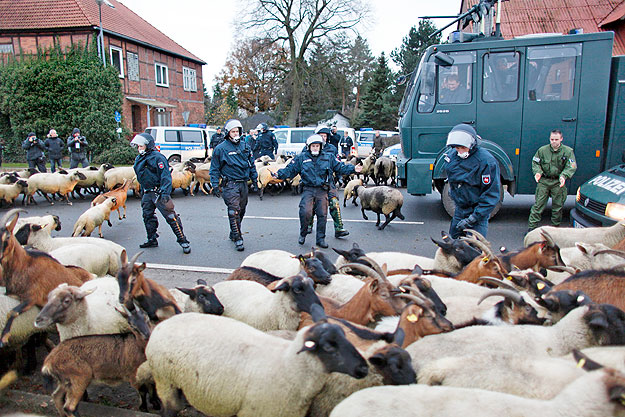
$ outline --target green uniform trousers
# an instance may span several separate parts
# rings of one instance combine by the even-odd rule
[[[567,190],[566,186],[560,187],[559,179],[550,179],[542,177],[537,185],[535,195],[535,202],[530,212],[528,228],[531,229],[538,227],[541,219],[542,213],[550,197],[552,198],[552,206],[551,223],[555,226],[559,226],[562,218],[562,211],[567,195]]]

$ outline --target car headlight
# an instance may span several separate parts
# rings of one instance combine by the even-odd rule
[[[580,188],[582,187],[578,187],[576,194],[576,201],[579,202],[580,200]]]
[[[618,203],[608,203],[605,210],[605,214],[608,218],[609,217],[618,221],[624,220],[625,218],[625,205]]]

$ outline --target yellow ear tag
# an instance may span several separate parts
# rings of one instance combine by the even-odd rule
[[[413,314],[411,314],[407,316],[407,320],[412,323],[414,323],[418,321],[418,319],[417,315]]]
[[[311,349],[309,348],[314,348],[316,344],[315,343],[314,341],[306,341],[304,344],[305,347]]]
[[[506,276],[507,281],[508,280],[512,280],[512,277],[510,276]]]
[[[489,260],[489,258],[488,257],[484,257],[482,260],[482,262],[488,262]]]
[[[577,364],[577,368],[584,368],[582,367],[586,364],[586,360],[583,358],[579,360]]]
[[[545,288],[545,284],[541,282],[538,282],[536,286],[538,290],[541,290]]]

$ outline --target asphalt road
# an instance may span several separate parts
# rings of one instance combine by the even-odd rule
[[[267,249],[281,249],[296,254],[309,250],[315,242],[314,235],[309,235],[305,246],[300,246],[297,242],[299,226],[298,213],[299,196],[292,195],[288,190],[279,195],[266,194],[261,202],[257,194],[251,194],[242,228],[244,233],[245,252],[237,252],[228,237],[228,225],[226,208],[222,200],[202,193],[193,197],[184,195],[177,189],[173,197],[177,212],[181,215],[185,232],[192,246],[192,254],[184,255],[173,234],[159,213],[159,247],[146,249],[140,259],[148,263],[167,264],[232,269],[238,267],[244,258],[254,252]],[[360,209],[349,204],[342,211],[344,222],[351,235],[341,239],[335,239],[330,217],[327,226],[327,243],[332,247],[347,249],[356,241],[365,251],[399,251],[433,257],[436,248],[429,237],[440,237],[441,231],[448,229],[450,219],[443,209],[438,193],[420,197],[407,195],[403,188],[404,200],[402,211],[406,218],[405,222],[397,219],[390,223],[385,230],[379,231],[375,226],[375,213],[367,212],[370,221],[363,220]],[[506,194],[504,204],[498,215],[490,223],[488,238],[495,248],[504,245],[512,249],[522,247],[522,239],[527,229],[529,210],[534,200],[534,196],[517,196],[513,198]],[[146,240],[139,200],[129,196],[127,206],[128,217],[119,222],[116,212],[110,216],[114,227],[103,226],[103,234],[106,239],[110,239],[127,248],[130,256],[139,251],[138,245]],[[28,206],[25,216],[34,215],[55,214],[61,218],[62,231],[53,232],[53,236],[70,236],[75,222],[81,213],[89,207],[90,198],[74,201],[73,207],[57,201],[53,206],[40,197],[36,197],[39,204]],[[574,196],[569,196],[565,209],[565,219],[568,223],[568,213],[574,204]],[[543,215],[544,224],[548,223],[549,208]],[[91,236],[97,236],[97,230]]]

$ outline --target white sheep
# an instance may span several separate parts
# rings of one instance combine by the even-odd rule
[[[94,254],[98,254],[101,249],[101,246],[85,243],[75,244],[62,246],[49,252],[50,255],[62,264],[67,266],[70,265],[78,266],[101,278],[110,273],[110,261],[108,257],[94,256]]]
[[[4,200],[8,204],[14,205],[15,199],[22,193],[28,191],[28,184],[26,180],[21,179],[12,184],[0,184],[0,200]]]
[[[182,312],[192,312],[210,314],[223,314],[224,308],[220,301],[218,299],[213,288],[206,283],[206,281],[199,279],[196,286],[190,289],[184,288],[179,288],[169,289],[175,300]]]
[[[214,416],[263,417],[304,417],[312,399],[322,388],[330,372],[343,372],[358,378],[366,377],[367,367],[365,360],[345,338],[342,330],[336,325],[321,323],[300,330],[293,342],[269,335],[238,321],[224,317],[191,313],[185,313],[173,317],[159,324],[154,330],[147,345],[146,354],[150,369],[155,381],[158,394],[163,403],[163,415],[175,415],[183,406],[180,396],[180,391],[189,403],[200,412]]]
[[[60,231],[61,229],[61,223],[59,217],[56,215],[45,215],[43,216],[34,216],[19,218],[14,229],[14,234],[18,235],[17,234],[23,226],[27,224],[34,225],[38,225],[45,229],[49,235],[53,230]]]
[[[255,267],[271,274],[283,278],[295,275],[300,271],[301,267],[300,261],[291,253],[281,250],[264,250],[250,254],[244,259],[240,266]]]
[[[114,166],[108,163],[103,163],[97,169],[96,167],[76,168],[72,170],[70,168],[69,173],[75,170],[84,174],[86,178],[84,180],[80,180],[76,185],[77,186],[85,189],[91,187],[97,187],[100,189],[104,188],[105,181],[104,176],[107,171],[114,168]]]
[[[432,258],[400,252],[368,252],[365,256],[373,260],[379,265],[387,264],[387,271],[402,270],[411,270],[417,265],[424,269],[434,269],[435,264]],[[349,262],[343,256],[339,256],[335,264],[337,268]]]
[[[127,320],[117,311],[123,308],[119,302],[119,285],[116,279],[112,277],[105,277],[92,280],[87,282],[80,287],[70,286],[66,284],[62,284],[50,292],[47,304],[42,308],[35,321],[35,327],[46,327],[56,323],[61,341],[78,336],[98,334],[114,334],[130,332]]]
[[[127,179],[132,181],[131,190],[132,188],[137,196],[140,190],[140,186],[136,178],[136,174],[134,171],[133,167],[117,167],[107,170],[104,174],[105,188],[109,190],[113,189],[117,186],[121,186],[124,182]]]
[[[40,310],[37,306],[16,317],[11,328],[11,333],[9,341],[9,346],[14,347],[20,346],[26,343],[31,336],[37,333],[44,332],[50,329],[39,329],[34,326],[34,321]],[[5,295],[5,288],[0,286],[0,327],[4,328],[10,312],[15,307],[20,304],[20,301],[14,298]]]
[[[595,243],[602,243],[610,247],[614,246],[625,237],[625,220],[623,220],[609,227],[570,228],[547,226],[543,226],[535,229],[527,233],[524,239],[524,244],[526,247],[536,242],[544,241],[545,239],[542,235],[541,231],[547,231],[559,248],[574,247],[576,242]]]
[[[582,349],[581,353],[591,358],[595,361],[605,366],[615,368],[625,373],[625,346],[598,346]],[[561,357],[564,359],[571,361],[575,359],[572,353]]]
[[[47,194],[53,194],[57,193],[64,197],[68,205],[72,205],[72,202],[68,200],[70,195],[78,181],[86,178],[85,175],[80,172],[74,172],[69,174],[65,174],[58,172],[54,173],[42,173],[34,174],[28,178],[28,189],[27,194],[28,198],[28,202],[34,202],[33,196],[36,191],[42,192],[47,200],[52,204],[54,204]]]
[[[99,235],[102,239],[102,225],[106,219],[110,227],[111,225],[110,218],[110,214],[113,207],[117,202],[116,198],[112,198],[108,198],[103,202],[86,210],[78,219],[74,225],[72,237],[85,236],[89,236],[97,226]]]
[[[463,416],[498,417],[505,416],[528,417],[559,417],[563,416],[592,417],[621,416],[623,411],[622,398],[611,394],[616,390],[621,393],[625,388],[625,374],[610,368],[604,368],[587,374],[575,380],[551,400],[530,399],[502,393],[477,389],[420,385],[375,387],[356,392],[338,405],[331,413],[331,417],[377,417],[383,415],[392,415],[396,417],[437,416]]]

